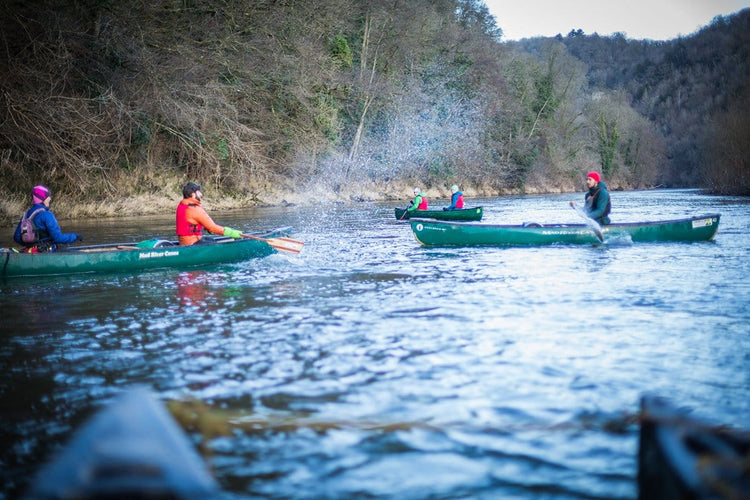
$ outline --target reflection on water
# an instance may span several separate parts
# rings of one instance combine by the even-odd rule
[[[391,204],[368,204],[320,209],[271,208],[221,214],[221,220],[243,231],[289,225],[306,244],[300,256],[274,255],[237,264],[128,274],[1,281],[3,320],[0,344],[0,377],[3,495],[18,493],[41,461],[96,406],[131,384],[146,384],[167,400],[199,401],[209,409],[204,423],[186,422],[227,493],[238,497],[349,498],[356,496],[395,498],[634,498],[638,400],[645,391],[663,394],[713,420],[733,425],[745,425],[750,403],[750,341],[748,337],[750,206],[742,199],[709,197],[692,191],[614,192],[613,221],[670,219],[720,211],[723,217],[715,243],[639,245],[612,241],[603,246],[532,248],[422,249],[406,224],[395,221]],[[482,199],[486,223],[578,222],[564,195]],[[170,228],[171,219],[91,223],[86,243],[153,238],[147,226]]]

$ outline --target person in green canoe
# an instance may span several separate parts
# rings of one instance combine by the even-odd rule
[[[50,205],[52,198],[51,190],[46,185],[38,185],[32,188],[31,196],[33,204],[24,214],[17,226],[14,235],[14,241],[24,247],[24,252],[29,253],[54,252],[59,244],[68,244],[83,240],[83,235],[74,233],[63,233],[55,216],[50,209]]]
[[[200,185],[193,182],[188,182],[183,188],[183,199],[178,205],[176,212],[176,233],[178,237],[179,244],[185,246],[203,242],[203,230],[204,228],[211,233],[225,236],[237,239],[243,238],[243,234],[239,231],[232,228],[218,225],[214,222],[201,205],[203,195]]]
[[[444,211],[462,209],[464,208],[464,204],[463,193],[459,189],[458,185],[454,184],[451,188],[452,195],[451,200],[451,205],[443,208]]]
[[[417,210],[428,210],[428,200],[419,187],[415,187],[413,191],[414,195],[414,198],[411,203],[411,206],[406,209],[407,212],[413,212]]]
[[[588,190],[585,196],[585,205],[584,209],[587,215],[602,225],[610,224],[610,219],[608,216],[611,211],[611,203],[610,196],[606,184],[602,181],[599,173],[592,171],[587,174],[586,182]]]

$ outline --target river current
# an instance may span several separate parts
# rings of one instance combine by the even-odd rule
[[[236,264],[140,273],[10,279],[0,282],[2,313],[0,344],[0,498],[14,498],[24,491],[36,470],[96,408],[130,386],[147,386],[166,401],[197,401],[213,410],[223,429],[209,436],[187,429],[229,498],[389,498],[628,499],[637,497],[638,404],[643,394],[658,394],[712,422],[747,428],[750,420],[750,201],[743,198],[707,196],[692,190],[612,192],[614,222],[672,219],[720,212],[721,222],[714,241],[697,243],[580,245],[531,248],[421,248],[406,222],[395,221],[392,203],[260,208],[211,214],[216,222],[247,231],[288,225],[306,245],[300,256],[280,254]],[[486,223],[580,222],[566,202],[584,197],[575,194],[468,199],[467,206],[484,205]],[[174,237],[171,216],[61,222],[63,230],[85,233],[87,244]],[[448,205],[447,200],[430,200],[432,208]]]

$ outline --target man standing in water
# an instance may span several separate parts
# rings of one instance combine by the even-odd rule
[[[602,181],[599,173],[592,171],[587,174],[586,182],[588,190],[585,196],[585,211],[588,216],[602,225],[610,224],[610,219],[608,216],[611,211],[611,205],[610,196],[605,183]]]
[[[202,242],[202,231],[204,227],[211,233],[238,239],[243,237],[240,231],[228,227],[224,227],[216,224],[201,206],[202,195],[201,186],[193,182],[188,182],[183,189],[183,199],[178,206],[176,212],[176,231],[180,245],[191,245]]]

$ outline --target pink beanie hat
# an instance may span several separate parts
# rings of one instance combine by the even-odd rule
[[[46,198],[50,196],[51,192],[50,192],[49,188],[43,185],[36,185],[32,190],[32,199],[34,203],[43,203]]]

